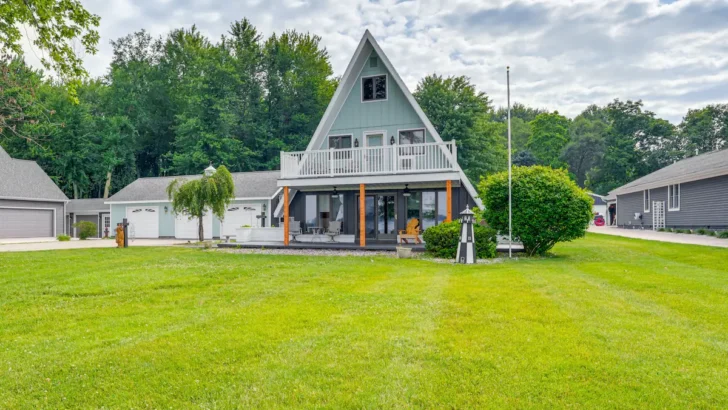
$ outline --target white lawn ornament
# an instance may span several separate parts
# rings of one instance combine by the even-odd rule
[[[461,236],[457,251],[457,259],[458,263],[467,264],[475,264],[476,254],[474,232],[474,213],[466,205],[466,209],[460,213],[461,217],[460,219],[461,225]]]

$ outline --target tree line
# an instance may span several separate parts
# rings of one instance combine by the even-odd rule
[[[29,67],[21,58],[7,55],[0,60],[0,143],[13,157],[36,160],[70,198],[107,197],[139,177],[197,174],[209,164],[224,165],[232,172],[279,169],[279,152],[305,149],[338,84],[320,36],[291,30],[264,38],[247,19],[232,23],[227,33],[214,42],[193,28],[173,30],[166,35],[155,39],[143,30],[112,41],[113,58],[106,75],[76,84],[72,87]],[[592,105],[572,119],[545,109],[515,103],[511,112],[514,165],[543,165],[566,169],[577,184],[601,194],[682,158],[724,147],[728,138],[728,104],[718,104],[690,110],[677,127],[644,108],[642,101],[616,100],[604,106]],[[458,140],[459,163],[472,181],[507,168],[507,109],[495,106],[490,98],[466,77],[431,74],[420,80],[413,94],[444,140]]]

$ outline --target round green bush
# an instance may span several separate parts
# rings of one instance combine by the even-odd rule
[[[70,241],[71,239],[71,237],[69,235],[61,234],[57,236],[57,240],[60,241]]]
[[[728,239],[728,231],[723,231],[718,234],[718,237],[724,239]]]
[[[565,171],[541,166],[513,167],[513,239],[521,242],[527,255],[542,255],[551,249],[557,242],[570,241],[584,236],[592,218],[593,199],[570,179]],[[508,231],[508,172],[501,172],[490,176],[479,183],[479,191],[485,207],[484,216],[489,225],[501,233],[507,235]]]
[[[448,223],[442,223],[436,226],[426,229],[423,234],[423,238],[425,242],[425,248],[428,253],[439,258],[452,259],[456,258],[457,248],[460,241],[461,224],[457,221],[453,221]],[[476,253],[478,258],[492,258],[496,256],[497,239],[495,230],[475,223],[474,228]]]
[[[85,240],[91,237],[94,237],[97,233],[97,226],[95,223],[88,221],[81,221],[74,224],[73,223],[73,227],[78,229],[79,238],[82,240]]]
[[[699,235],[706,235],[708,234],[708,230],[704,228],[700,228],[696,230],[696,233]]]

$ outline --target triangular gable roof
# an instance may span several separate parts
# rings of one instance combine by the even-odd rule
[[[357,80],[360,72],[372,51],[374,51],[399,87],[407,100],[414,110],[435,142],[443,142],[441,137],[424,112],[378,43],[369,30],[366,30],[332,98],[307,147],[307,151],[315,150],[327,135],[353,87],[357,84]],[[462,184],[481,209],[483,205],[477,196],[477,192],[462,170],[459,170]]]

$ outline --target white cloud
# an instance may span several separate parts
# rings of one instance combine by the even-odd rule
[[[614,99],[643,99],[647,108],[674,122],[678,122],[688,109],[716,102],[726,102],[728,91],[728,0],[682,0],[668,3],[655,0],[553,0],[488,0],[248,0],[242,1],[210,0],[84,0],[85,7],[102,17],[99,55],[86,57],[86,66],[93,75],[104,75],[112,58],[109,41],[143,28],[153,35],[163,35],[171,29],[195,24],[214,41],[228,30],[230,22],[247,17],[266,35],[291,29],[319,34],[328,49],[336,75],[342,74],[364,30],[370,29],[412,90],[422,76],[434,72],[447,75],[466,75],[499,106],[505,103],[505,66],[512,66],[512,99],[531,105],[550,109],[574,116],[591,103],[604,104]]]

